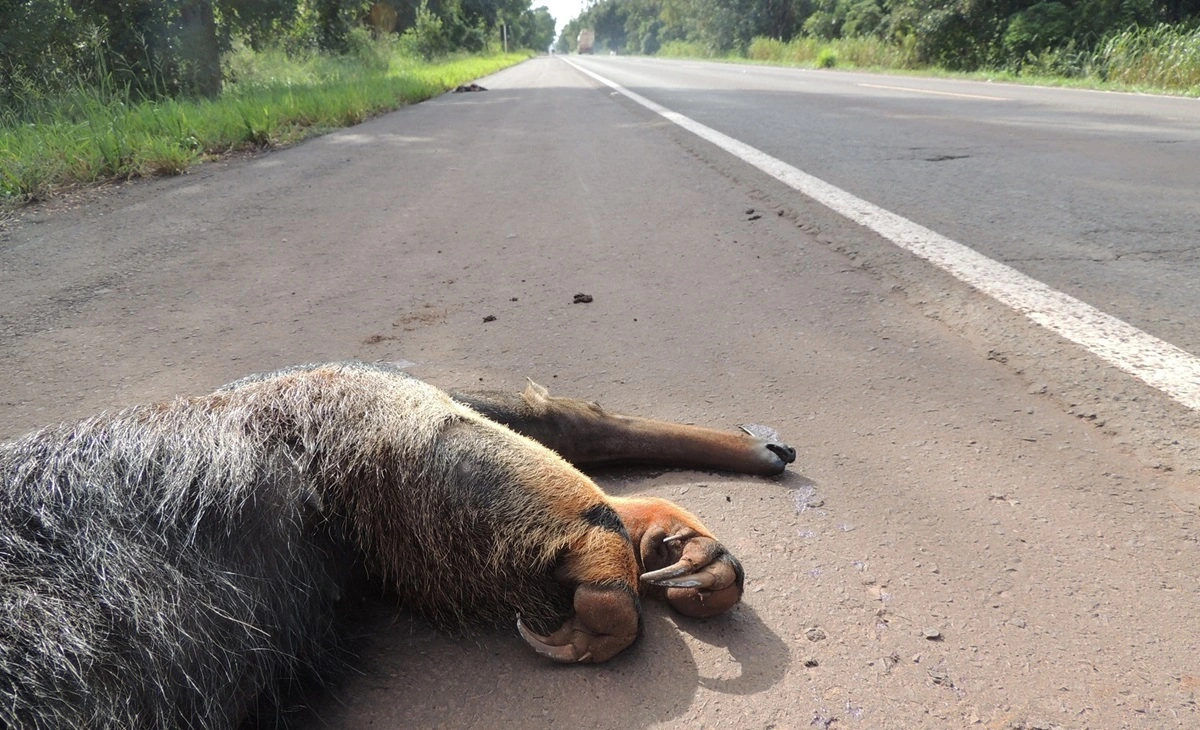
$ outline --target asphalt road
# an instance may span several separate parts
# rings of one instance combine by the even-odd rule
[[[1194,354],[1200,354],[1200,142],[1200,100],[885,75],[630,58],[571,57],[579,63],[656,102],[751,145],[858,196],[956,240]]]
[[[540,58],[481,81],[487,92],[448,95],[282,151],[207,165],[184,177],[96,190],[29,211],[0,237],[0,438],[109,407],[210,390],[243,374],[300,362],[331,359],[402,360],[416,374],[442,386],[520,387],[526,375],[563,394],[596,399],[609,409],[724,427],[748,421],[773,425],[800,451],[795,467],[777,481],[682,471],[601,473],[605,489],[670,497],[697,513],[741,559],[749,576],[744,604],[725,617],[693,622],[649,606],[645,635],[635,647],[603,667],[549,667],[505,627],[464,637],[437,633],[419,621],[381,608],[359,627],[359,659],[300,720],[303,727],[902,728],[1191,728],[1200,725],[1198,481],[1189,468],[1194,414],[643,109],[554,58]],[[894,160],[892,168],[946,170],[973,158],[936,162]],[[809,134],[813,155],[834,143]]]

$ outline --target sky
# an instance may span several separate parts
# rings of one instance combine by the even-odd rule
[[[531,7],[536,8],[544,5],[549,9],[551,16],[556,20],[556,39],[567,22],[581,14],[584,4],[584,0],[531,0]]]

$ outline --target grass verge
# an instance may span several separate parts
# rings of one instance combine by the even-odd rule
[[[199,161],[233,151],[290,143],[337,128],[357,124],[372,116],[435,96],[467,82],[528,59],[528,53],[457,57],[426,63],[385,48],[370,59],[318,56],[295,58],[281,52],[254,53],[242,48],[226,60],[227,88],[215,100],[169,100],[134,103],[125,92],[82,87],[58,100],[32,119],[0,118],[0,203],[11,205],[44,199],[65,186],[104,180],[178,174]]]
[[[700,43],[675,41],[663,45],[658,56],[707,59],[725,62],[820,68],[844,68],[877,72],[1001,81],[1010,83],[1189,96],[1200,96],[1200,28],[1161,25],[1147,28],[1135,27],[1107,36],[1093,50],[1085,51],[1072,48],[1050,49],[1037,54],[1029,54],[1011,68],[982,69],[974,71],[950,71],[923,63],[919,60],[914,37],[901,42],[892,42],[870,37],[823,40],[803,36],[786,42],[762,36],[753,40],[744,54],[716,55]]]

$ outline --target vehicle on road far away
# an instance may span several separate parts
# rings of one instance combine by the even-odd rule
[[[580,30],[577,40],[577,45],[578,53],[583,54],[589,54],[593,53],[595,35],[593,30],[589,29]]]

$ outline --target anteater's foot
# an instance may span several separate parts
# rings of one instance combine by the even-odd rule
[[[687,527],[670,534],[655,526],[646,532],[641,542],[643,566],[653,568],[641,576],[642,583],[665,588],[665,597],[669,604],[679,612],[692,617],[709,617],[726,611],[738,603],[742,595],[744,583],[744,572],[738,560],[713,537],[699,534]]]
[[[753,438],[757,443],[752,444],[751,448],[755,451],[762,465],[760,473],[771,475],[782,473],[788,464],[793,463],[796,458],[796,450],[792,447],[783,443],[775,430],[759,424],[745,424],[740,426],[741,430]]]
[[[517,625],[521,636],[540,654],[556,661],[567,663],[594,663],[606,661],[630,645],[637,637],[640,627],[640,614],[637,597],[626,586],[580,585],[574,595],[574,614],[559,629],[547,636],[541,636],[529,630],[518,616]]]

